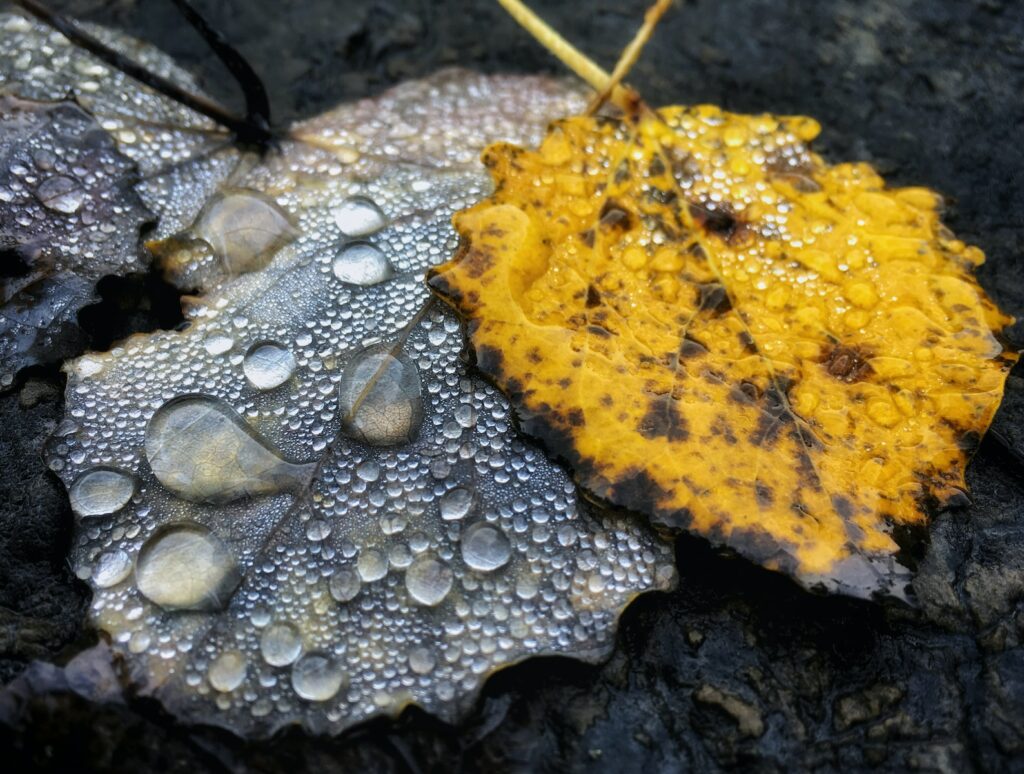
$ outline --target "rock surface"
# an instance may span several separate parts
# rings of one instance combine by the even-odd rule
[[[714,553],[696,539],[679,543],[679,591],[644,597],[625,614],[615,656],[600,668],[557,659],[531,661],[492,678],[471,720],[455,729],[413,710],[395,723],[373,723],[336,739],[311,739],[294,730],[268,743],[246,744],[216,729],[179,727],[147,700],[97,705],[70,691],[23,701],[0,735],[11,763],[51,770],[284,771],[405,771],[466,769],[650,771],[741,767],[761,770],[909,769],[1011,771],[1024,767],[1024,388],[1019,369],[995,425],[1000,439],[986,438],[968,473],[973,503],[938,516],[928,544],[919,547],[918,610],[807,595],[785,579]],[[952,197],[948,225],[988,254],[980,281],[1009,313],[1024,316],[1024,229],[1015,215],[1024,209],[1024,151],[1017,139],[1024,116],[1024,19],[1013,1],[695,0],[672,12],[630,79],[652,103],[712,101],[733,110],[813,114],[826,128],[819,150],[832,159],[866,159],[877,165],[895,185],[924,184]],[[377,91],[396,80],[453,62],[492,71],[545,71],[557,66],[489,2],[313,1],[295,5],[213,0],[196,4],[264,73],[279,122]],[[38,456],[46,435],[61,417],[61,377],[56,366],[25,373],[0,398],[0,678],[12,680],[33,658],[64,662],[90,640],[82,625],[86,596],[64,565],[71,522],[65,496]],[[170,3],[74,0],[53,5],[151,39],[197,71],[211,90],[231,98],[231,84],[192,33],[184,34]],[[102,348],[131,331],[175,324],[175,297],[153,277],[101,282],[102,303],[83,313],[92,348]],[[596,59],[610,65],[647,3],[643,0],[596,0],[582,19],[576,2],[536,2],[537,9]]]

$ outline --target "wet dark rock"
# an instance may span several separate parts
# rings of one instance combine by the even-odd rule
[[[0,731],[6,764],[45,770],[170,771],[681,771],[738,767],[760,771],[859,770],[1020,771],[1024,767],[1024,374],[1019,367],[995,425],[1005,443],[986,438],[968,472],[972,505],[937,515],[915,577],[916,608],[812,596],[782,577],[718,555],[696,539],[679,542],[679,591],[640,598],[624,616],[616,654],[597,668],[562,659],[536,659],[495,676],[466,724],[453,729],[413,709],[395,723],[373,723],[336,739],[311,739],[291,730],[268,742],[245,743],[217,729],[181,727],[150,700],[134,698],[124,705],[96,704],[68,690],[27,699],[17,722]],[[952,198],[947,225],[989,255],[980,280],[1009,313],[1024,316],[1024,148],[1018,138],[1024,119],[1024,19],[1015,0],[834,0],[693,0],[673,10],[630,79],[652,103],[709,101],[734,110],[811,114],[826,127],[819,148],[830,158],[871,160],[897,184],[928,185]],[[490,70],[556,70],[554,62],[489,3],[313,0],[299,4],[207,0],[197,3],[266,77],[277,119],[283,122],[381,89],[399,77],[454,62]],[[65,496],[38,457],[43,439],[61,417],[61,379],[52,370],[26,375],[0,399],[0,675],[10,681],[35,658],[62,663],[81,646],[84,596],[64,566],[70,520]],[[210,54],[182,30],[171,4],[158,0],[77,0],[52,3],[148,37],[200,72],[214,92],[230,101],[235,93]],[[613,62],[648,0],[595,0],[581,16],[578,2],[536,0],[537,10],[602,63]],[[92,346],[106,346],[131,328],[174,324],[157,313],[168,296],[144,283],[104,294],[110,324],[92,331]]]

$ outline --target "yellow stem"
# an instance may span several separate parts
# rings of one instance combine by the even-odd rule
[[[500,5],[543,46],[573,72],[599,92],[603,92],[611,82],[611,76],[604,70],[566,40],[539,17],[520,0],[497,0]]]
[[[661,18],[671,5],[674,0],[657,0],[646,12],[644,21],[631,41],[622,52],[605,86],[598,89],[598,93],[588,106],[587,114],[594,114],[609,98],[635,64]]]

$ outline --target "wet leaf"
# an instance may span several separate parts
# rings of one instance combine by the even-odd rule
[[[193,219],[199,206],[238,159],[224,132],[163,96],[141,89],[130,79],[70,45],[63,37],[13,14],[0,15],[5,52],[0,62],[0,110],[0,249],[4,253],[3,306],[0,310],[0,383],[9,386],[19,368],[60,359],[81,348],[84,338],[77,328],[77,312],[95,300],[95,284],[104,275],[145,271],[149,258],[139,250],[140,229],[156,220],[156,236],[177,232]],[[149,49],[91,27],[98,36],[148,66],[191,86],[191,77]]]
[[[459,360],[463,342],[456,317],[430,298],[423,273],[449,256],[458,242],[449,218],[490,189],[478,153],[494,138],[536,143],[549,117],[581,109],[582,94],[564,83],[537,78],[488,77],[453,71],[409,84],[294,127],[279,152],[263,158],[233,155],[229,173],[187,166],[147,188],[153,211],[168,214],[151,246],[175,281],[200,291],[189,301],[187,330],[136,336],[105,354],[86,355],[68,365],[67,417],[49,446],[50,464],[67,486],[77,521],[71,559],[75,572],[93,588],[92,619],[125,657],[139,686],[188,720],[219,724],[246,734],[264,734],[293,721],[317,731],[332,731],[415,703],[450,720],[469,706],[487,674],[533,654],[563,654],[594,660],[609,653],[618,613],[638,593],[673,583],[672,551],[638,522],[581,504],[566,473],[514,432],[506,400]]]
[[[118,151],[110,138],[85,111],[72,102],[39,102],[0,96],[0,254],[4,260],[0,321],[0,384],[9,386],[20,368],[61,359],[75,350],[82,337],[77,328],[77,313],[95,300],[94,283],[105,274],[135,272],[143,268],[137,256],[140,227],[152,217],[134,190],[135,165]]]
[[[1009,320],[990,302],[972,274],[984,256],[941,226],[938,196],[921,188],[891,189],[867,164],[828,165],[807,147],[820,128],[811,118],[735,115],[706,106],[645,111],[624,120],[578,117],[557,123],[536,152],[501,143],[485,153],[497,193],[455,218],[465,246],[430,282],[467,322],[478,366],[510,397],[526,433],[569,462],[580,485],[598,500],[642,513],[663,528],[695,532],[809,585],[865,596],[880,590],[901,596],[908,572],[896,561],[898,533],[925,525],[931,508],[962,496],[964,467],[999,404],[1006,375],[1017,356],[1000,344],[999,333]]]

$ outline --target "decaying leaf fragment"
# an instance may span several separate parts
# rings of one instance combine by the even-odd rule
[[[827,164],[807,147],[820,129],[810,118],[736,115],[701,105],[640,112],[624,119],[577,117],[556,123],[536,152],[501,143],[484,153],[497,193],[455,217],[464,244],[456,259],[435,271],[430,284],[465,319],[478,366],[510,397],[525,432],[569,462],[580,485],[599,500],[645,514],[658,526],[695,532],[802,581],[856,595],[901,594],[906,572],[895,561],[894,530],[926,524],[929,506],[946,502],[964,488],[964,467],[1000,402],[1005,376],[1018,355],[1003,348],[998,333],[1009,321],[986,296],[972,274],[984,256],[941,226],[938,196],[921,188],[890,189],[867,164]]]
[[[147,204],[162,217],[152,247],[173,280],[193,289],[186,329],[135,336],[105,354],[89,354],[68,364],[67,417],[48,447],[50,465],[67,486],[77,520],[71,564],[94,593],[89,615],[125,659],[136,685],[187,720],[221,724],[239,733],[264,735],[290,722],[330,733],[415,703],[449,720],[466,709],[489,673],[531,655],[558,653],[596,660],[609,652],[619,612],[637,593],[672,585],[672,549],[635,520],[601,512],[579,501],[566,473],[513,431],[507,401],[460,360],[462,341],[456,316],[431,300],[423,275],[455,250],[452,213],[489,192],[489,180],[476,158],[493,139],[537,143],[549,118],[582,108],[582,94],[565,83],[541,78],[487,77],[452,70],[294,126],[278,152],[262,158],[233,152],[175,165],[174,171],[146,182]],[[43,32],[18,20],[26,49]],[[143,48],[150,65],[168,69],[165,58]],[[130,102],[146,90],[125,85]]]
[[[64,358],[82,343],[77,326],[77,312],[95,299],[94,283],[105,274],[139,272],[138,241],[141,226],[152,218],[134,189],[137,169],[89,114],[71,101],[43,102],[0,95],[0,257],[3,261],[0,303],[0,386],[9,386],[19,368]]]

